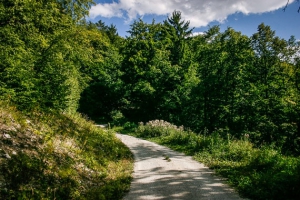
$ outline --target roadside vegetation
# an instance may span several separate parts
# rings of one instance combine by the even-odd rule
[[[0,190],[2,199],[118,199],[128,189],[132,162],[131,153],[108,131],[97,129],[85,116],[97,123],[109,123],[113,126],[123,125],[128,131],[139,122],[145,123],[157,118],[174,124],[172,128],[147,131],[147,125],[141,125],[137,133],[144,137],[154,137],[161,143],[171,145],[194,156],[219,172],[244,195],[256,199],[295,198],[299,189],[300,123],[300,38],[279,38],[269,25],[259,24],[256,32],[251,36],[247,36],[231,28],[221,31],[219,26],[212,26],[201,35],[193,35],[193,29],[188,21],[183,20],[180,11],[175,11],[161,23],[147,23],[140,19],[132,22],[126,38],[120,37],[114,24],[108,25],[101,21],[91,22],[86,20],[94,0],[0,0],[0,138],[0,167]]]
[[[94,126],[94,123],[84,118],[78,114],[64,114],[34,111],[30,115],[21,113],[14,108],[6,103],[0,102],[0,195],[1,199],[115,199],[121,199],[130,186],[133,160],[131,152],[117,139],[112,131],[100,129]]]
[[[167,146],[175,150],[185,153],[194,157],[194,159],[205,164],[210,168],[215,170],[218,174],[225,178],[228,183],[236,189],[242,197],[246,197],[252,199],[262,200],[269,199],[298,199],[300,195],[300,157],[284,156],[279,149],[271,145],[263,145],[256,148],[249,140],[249,135],[245,134],[239,138],[232,137],[229,132],[224,132],[224,130],[217,130],[209,135],[205,130],[199,134],[186,130],[183,126],[179,127],[162,120],[153,120],[144,124],[142,123],[136,128],[128,132],[129,134],[156,142],[156,143]]]
[[[0,0],[0,165],[0,199],[120,199],[130,186],[133,159],[130,151],[115,137],[113,132],[96,128],[94,123],[77,112],[83,90],[93,83],[91,78],[98,77],[102,80],[106,77],[103,68],[108,65],[111,57],[117,58],[115,47],[111,41],[115,35],[116,40],[120,37],[113,34],[111,38],[103,30],[99,30],[96,25],[90,24],[84,20],[93,2],[92,0]],[[105,26],[107,31],[114,31],[113,27]]]

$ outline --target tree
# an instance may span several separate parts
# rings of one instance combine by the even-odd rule
[[[66,14],[72,17],[73,20],[77,22],[81,20],[81,19],[85,17],[89,14],[89,10],[91,6],[91,5],[95,4],[93,0],[49,0],[52,2],[57,2],[61,11]],[[47,1],[48,0],[43,0],[45,5]]]
[[[266,26],[263,24],[258,25],[258,32],[254,34],[251,39],[253,48],[255,52],[256,56],[254,64],[251,73],[252,80],[251,80],[253,88],[251,89],[256,100],[253,104],[254,106],[252,110],[256,112],[255,119],[254,117],[252,127],[256,127],[261,134],[260,139],[270,142],[276,140],[282,136],[278,135],[279,125],[283,123],[282,118],[278,117],[280,112],[282,114],[282,106],[281,101],[285,94],[287,87],[283,72],[282,59],[284,52],[287,47],[287,43],[286,41],[275,36],[275,32],[271,30],[270,26]]]
[[[83,32],[81,28],[77,26],[78,20],[84,16],[91,2],[90,0],[79,0],[75,1],[65,0],[58,1],[54,0],[47,1],[43,0],[36,0],[32,1],[26,0],[0,0],[0,6],[1,10],[0,15],[0,45],[1,51],[0,56],[2,61],[0,65],[0,75],[1,96],[8,98],[22,109],[31,109],[37,106],[44,108],[51,108],[75,112],[76,110],[80,92],[86,84],[86,80],[81,76],[80,69],[83,63],[88,64],[93,54],[91,54],[90,41]]]
[[[133,22],[129,31],[131,35],[126,39],[124,48],[121,50],[124,57],[122,64],[122,81],[124,82],[126,91],[125,98],[130,103],[124,113],[132,119],[144,121],[150,120],[158,118],[170,121],[174,123],[179,123],[181,117],[183,102],[189,92],[189,88],[193,81],[191,81],[195,74],[195,67],[176,65],[172,65],[172,53],[169,49],[169,44],[170,38],[165,37],[165,25],[155,23],[154,21],[150,24],[145,23],[141,20]],[[188,49],[186,46],[185,51],[185,55],[187,58]]]
[[[103,32],[107,35],[110,40],[111,43],[117,45],[119,45],[119,43],[122,39],[121,38],[118,34],[116,26],[112,24],[109,26],[105,24],[102,20],[100,20],[94,24],[90,22],[91,27],[92,26],[95,26],[98,30]]]
[[[186,49],[187,49],[186,42],[192,34],[193,28],[191,30],[189,27],[190,22],[189,21],[185,22],[186,21],[182,20],[181,13],[180,11],[174,11],[171,17],[167,17],[169,18],[163,22],[164,26],[164,36],[167,40],[168,46],[169,44],[168,50],[170,50],[171,59],[172,65],[182,65],[184,61],[185,57]]]
[[[192,41],[196,46],[194,47],[195,57],[198,64],[198,74],[200,82],[192,91],[191,96],[191,100],[188,113],[194,117],[189,126],[199,131],[206,130],[210,133],[217,129],[230,130],[233,132],[240,132],[243,128],[243,115],[245,115],[244,105],[245,95],[245,90],[247,90],[247,84],[245,81],[245,69],[251,65],[251,60],[253,57],[253,52],[250,45],[250,39],[246,36],[229,28],[223,33],[218,32],[220,27],[216,26],[211,28],[203,35],[196,36]]]
[[[164,90],[161,87],[161,82],[164,76],[168,76],[169,72],[166,71],[166,74],[163,74],[165,68],[169,66],[168,58],[168,54],[158,36],[161,32],[161,25],[154,22],[151,24],[144,23],[141,19],[136,21],[131,25],[131,29],[128,31],[131,35],[126,39],[125,44],[121,51],[124,57],[121,68],[123,74],[121,78],[124,83],[125,95],[126,100],[129,104],[124,110],[124,114],[135,121],[139,119],[141,121],[146,121],[152,119],[159,111],[159,104],[161,101],[160,90]]]
[[[120,110],[123,104],[122,100],[124,95],[123,83],[120,78],[122,74],[120,70],[121,63],[122,57],[119,53],[119,49],[120,47],[116,45],[116,41],[111,39],[111,35],[107,34],[106,29],[106,25],[100,21],[96,23],[97,25],[90,23],[85,25],[88,30],[94,32],[97,36],[92,42],[93,50],[92,54],[97,55],[101,55],[101,59],[86,68],[83,73],[90,78],[88,85],[81,94],[79,110],[78,111],[87,115],[97,122],[106,123],[111,120],[111,113],[117,110]],[[118,42],[122,42],[121,38],[118,38]],[[117,35],[114,36],[118,37]]]
[[[300,151],[300,105],[300,89],[299,85],[300,75],[300,60],[299,56],[300,48],[300,43],[296,41],[295,37],[293,35],[288,41],[288,48],[286,49],[286,53],[283,65],[284,69],[284,73],[286,80],[287,87],[285,96],[282,104],[284,107],[283,111],[286,118],[285,122],[281,126],[281,133],[286,139],[282,149],[283,151],[299,155]]]

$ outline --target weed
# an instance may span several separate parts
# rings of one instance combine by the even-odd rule
[[[131,178],[133,158],[131,152],[117,139],[112,131],[96,128],[93,123],[84,118],[79,114],[64,114],[51,112],[45,113],[37,110],[31,113],[23,113],[19,112],[14,108],[0,102],[0,137],[5,133],[8,139],[0,140],[1,154],[8,154],[7,158],[1,155],[0,160],[0,195],[1,199],[121,199],[125,192],[129,189]]]
[[[163,155],[164,159],[165,160],[169,162],[171,161],[170,157],[166,155]]]
[[[216,171],[219,174],[226,178],[229,184],[235,187],[241,195],[253,199],[299,199],[300,193],[300,157],[283,156],[278,149],[271,146],[262,146],[258,148],[249,141],[249,134],[243,134],[242,138],[238,139],[231,136],[229,132],[225,130],[216,130],[210,135],[204,130],[202,134],[196,134],[190,131],[183,130],[162,120],[156,120],[144,124],[140,124],[134,134],[137,136],[147,138],[158,143],[168,146],[173,149],[193,155],[195,159],[205,164]],[[164,156],[167,161],[167,156]]]

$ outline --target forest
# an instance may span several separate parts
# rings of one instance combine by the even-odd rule
[[[182,20],[180,12],[176,11],[162,23],[154,23],[148,24],[140,20],[134,22],[129,30],[130,36],[124,39],[117,39],[112,37],[116,31],[112,26],[101,28],[102,22],[88,25],[108,33],[112,45],[116,44],[119,48],[114,50],[108,55],[104,55],[104,61],[101,68],[91,76],[91,80],[83,91],[79,103],[79,111],[86,114],[96,120],[110,121],[115,119],[117,123],[132,122],[145,122],[156,119],[161,119],[177,125],[181,125],[198,133],[205,132],[209,134],[217,131],[225,134],[229,133],[237,138],[247,133],[251,141],[259,146],[266,143],[275,145],[287,154],[299,155],[300,140],[299,101],[299,43],[293,36],[287,41],[276,36],[274,31],[268,26],[263,23],[259,25],[256,33],[248,37],[230,28],[221,33],[218,26],[212,27],[202,35],[192,36],[192,30],[189,26],[189,22]]]
[[[237,140],[246,137],[257,148],[269,145],[282,155],[298,158],[300,154],[300,43],[293,35],[288,40],[278,37],[271,27],[263,23],[258,25],[257,31],[249,37],[229,27],[223,33],[218,26],[211,27],[203,34],[193,36],[193,29],[187,20],[183,20],[180,11],[175,11],[161,23],[147,23],[140,19],[132,22],[126,38],[119,36],[115,24],[108,25],[101,21],[93,23],[85,19],[93,0],[0,0],[0,100],[16,107],[19,111],[27,114],[35,112],[55,112],[67,114],[81,113],[97,123],[109,123],[113,126],[134,127],[140,122],[144,123],[157,119],[166,121],[199,135],[212,135],[216,133],[226,139],[229,135]]]

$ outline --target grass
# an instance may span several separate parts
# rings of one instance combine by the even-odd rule
[[[196,134],[187,130],[183,130],[183,127],[177,127],[161,120],[155,120],[145,124],[141,124],[130,134],[147,139],[193,156],[197,160],[205,164],[212,169],[214,169],[218,174],[223,176],[231,186],[235,187],[241,196],[257,200],[264,199],[299,199],[300,195],[300,157],[284,156],[279,151],[269,146],[263,146],[260,148],[255,148],[248,139],[247,133],[240,139],[233,138],[228,133],[226,137],[221,137],[219,132],[217,131],[210,135],[205,133],[201,134]]]
[[[0,199],[121,199],[130,186],[132,169],[133,169],[133,157],[129,149],[122,144],[115,136],[113,131],[96,128],[92,122],[77,114],[44,113],[36,111],[24,114],[5,103],[0,101]]]

